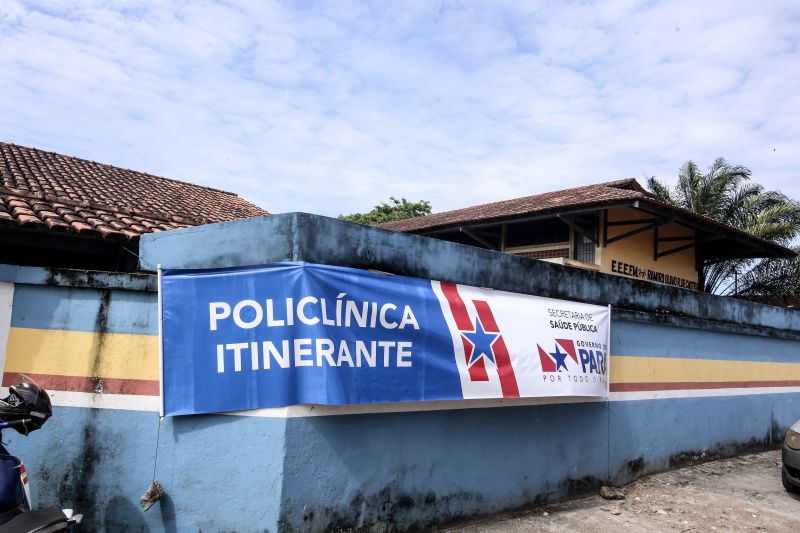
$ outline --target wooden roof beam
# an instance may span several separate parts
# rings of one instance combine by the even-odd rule
[[[499,246],[492,243],[485,239],[474,231],[468,228],[460,227],[459,231],[463,233],[490,250],[499,251]]]
[[[663,225],[673,222],[673,219],[666,217],[658,217],[652,220],[654,220],[639,228],[634,229],[613,237],[607,237],[604,241],[604,246],[645,232],[654,230]]]
[[[566,223],[573,231],[585,237],[590,240],[597,246],[599,242],[598,237],[595,232],[591,232],[580,226],[577,222],[572,216],[565,214],[558,214],[556,217]]]

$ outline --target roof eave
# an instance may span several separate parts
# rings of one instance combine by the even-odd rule
[[[627,199],[623,200],[606,200],[576,204],[567,208],[551,208],[539,211],[492,218],[485,218],[476,220],[445,224],[416,229],[404,230],[386,227],[382,228],[400,232],[422,235],[429,235],[451,231],[458,231],[461,227],[478,228],[513,222],[514,223],[534,221],[554,217],[559,214],[576,214],[590,212],[600,209],[605,209],[621,207],[631,207],[635,205],[637,199]]]
[[[654,214],[672,216],[674,221],[689,228],[716,236],[716,241],[728,241],[748,247],[751,251],[733,255],[730,258],[742,259],[753,258],[793,258],[798,256],[794,251],[779,244],[759,238],[720,222],[709,219],[697,220],[700,216],[677,207],[665,205],[659,202],[645,198],[637,202],[638,208]]]
[[[714,234],[721,237],[716,240],[724,240],[745,246],[749,250],[732,258],[793,258],[798,256],[793,250],[772,242],[748,235],[725,224],[710,220],[699,220],[681,208],[665,205],[649,198],[635,198],[622,200],[607,200],[583,203],[564,208],[557,207],[527,214],[518,214],[487,219],[470,220],[416,229],[407,230],[388,228],[384,229],[427,236],[457,231],[464,227],[480,228],[513,222],[525,222],[551,218],[559,214],[574,214],[621,207],[632,207],[668,216],[676,222],[700,232],[711,233],[710,225],[714,226]]]

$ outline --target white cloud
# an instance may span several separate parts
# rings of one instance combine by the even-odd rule
[[[0,138],[234,191],[274,212],[301,210],[332,215],[366,209],[392,195],[428,199],[440,210],[608,179],[655,174],[669,179],[689,157],[706,166],[719,154],[752,168],[755,180],[800,199],[800,185],[794,176],[800,160],[800,9],[792,3],[603,2],[593,6],[581,3],[415,2],[384,5],[358,2],[224,4],[200,2],[154,4],[133,1],[69,3],[56,9],[48,4],[3,2],[0,14]]]

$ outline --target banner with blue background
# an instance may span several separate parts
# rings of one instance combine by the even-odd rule
[[[232,411],[303,404],[352,404],[460,399],[559,396],[607,396],[609,309],[602,307],[347,268],[303,263],[282,263],[263,266],[204,270],[161,270],[162,332],[162,379],[164,415],[176,415]]]

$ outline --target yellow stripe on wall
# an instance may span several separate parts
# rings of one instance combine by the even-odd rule
[[[612,356],[610,364],[612,383],[656,383],[679,382],[724,382],[800,380],[800,363],[718,360],[683,358],[669,358],[626,356]]]
[[[94,332],[24,328],[10,328],[5,367],[5,372],[74,376],[97,376],[122,379],[159,380],[158,349],[158,337],[149,335],[107,333],[101,336]],[[795,363],[626,356],[611,356],[611,383],[724,382],[800,380],[800,362]]]
[[[159,380],[158,336],[132,334],[84,332],[77,331],[22,328],[10,328],[5,367],[5,372],[75,376],[99,376],[109,378]]]

